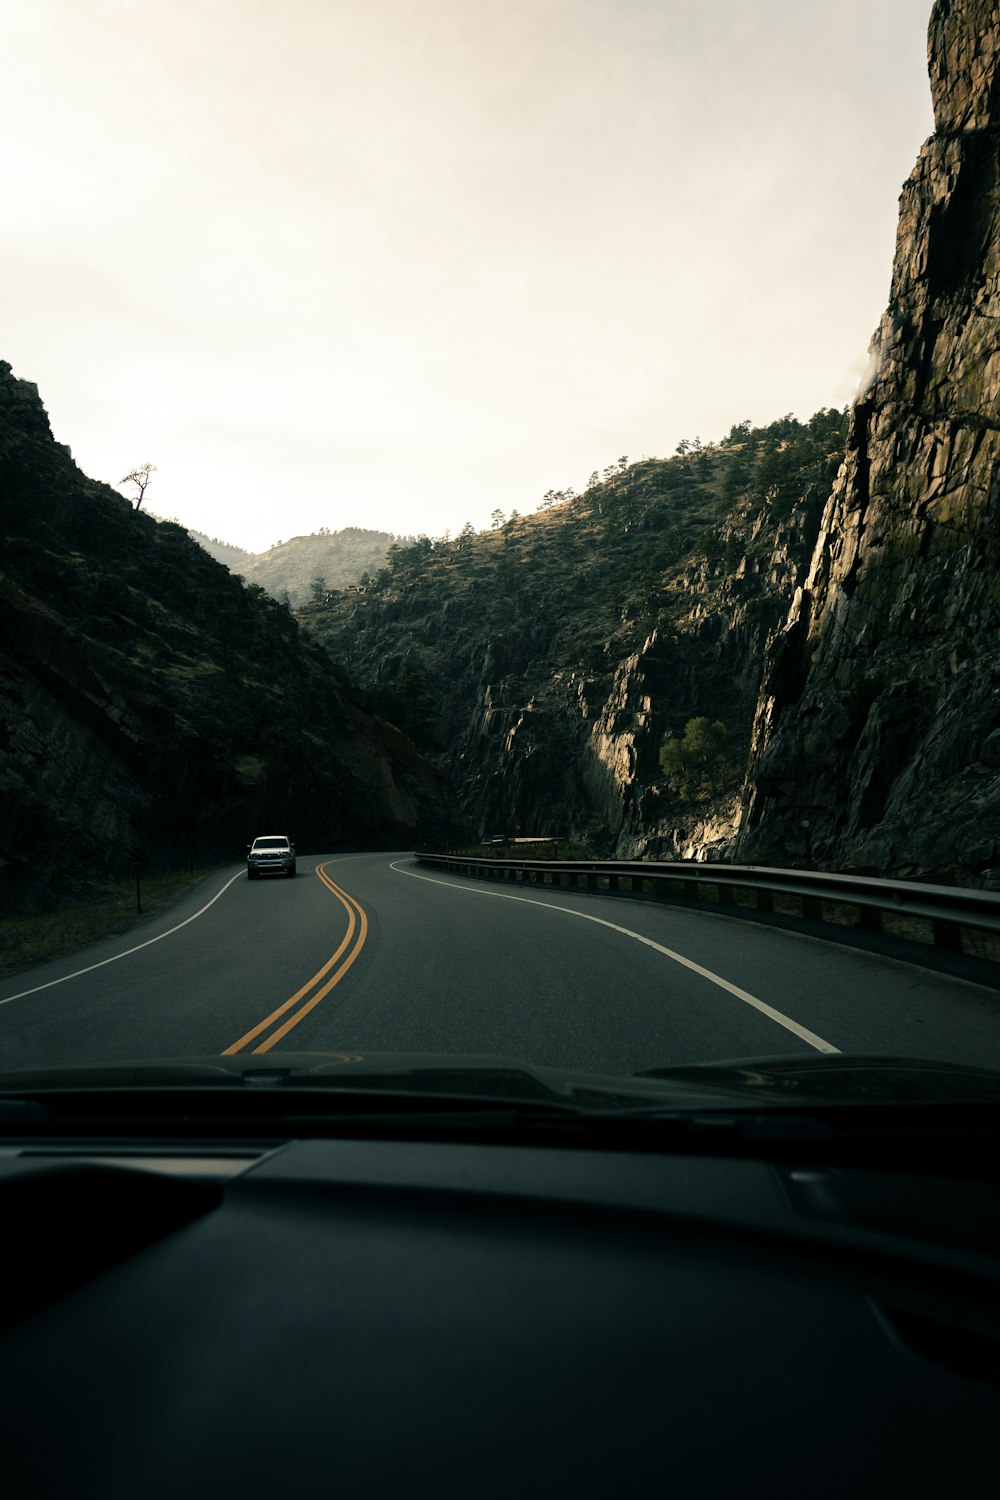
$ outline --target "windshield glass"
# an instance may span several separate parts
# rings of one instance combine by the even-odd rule
[[[0,350],[0,911],[0,1074],[153,1067],[222,1084],[417,1080],[463,1097],[561,1098],[652,1099],[852,1097],[980,1097],[1000,1068],[1000,627],[997,36],[988,0],[818,1],[540,0],[530,5],[290,0],[284,7],[33,0],[9,15],[0,74],[18,139],[3,252],[7,285],[19,288]],[[716,1066],[715,1085],[677,1071]]]

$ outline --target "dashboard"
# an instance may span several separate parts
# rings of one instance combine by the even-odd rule
[[[995,1184],[969,1178],[812,1166],[805,1147],[799,1161],[436,1141],[294,1139],[253,1143],[9,1143],[0,1154],[4,1288],[0,1358],[4,1490],[11,1496],[133,1497],[322,1495],[764,1494],[816,1496],[969,1494],[995,1478],[995,1437],[1000,1421],[1000,1221]]]

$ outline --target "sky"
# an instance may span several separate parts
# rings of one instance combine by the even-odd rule
[[[56,434],[88,474],[113,484],[140,461],[156,464],[146,507],[253,552],[326,525],[438,536],[489,524],[492,511],[531,513],[547,490],[577,487],[618,457],[669,456],[682,438],[719,439],[733,426],[850,402],[888,293],[900,189],[933,125],[925,58],[930,0],[258,0],[4,0],[0,80],[6,122],[0,149],[5,230],[0,231],[0,357],[39,388]]]

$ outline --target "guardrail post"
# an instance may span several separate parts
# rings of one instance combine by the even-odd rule
[[[803,895],[801,898],[803,917],[814,920],[822,921],[823,917],[821,899],[813,895]]]
[[[878,908],[863,906],[859,908],[859,927],[861,931],[877,935],[882,933],[882,913]]]
[[[774,901],[773,892],[760,888],[756,888],[756,910],[764,912],[774,912]]]
[[[617,891],[619,888],[619,876],[613,873],[608,875],[608,887],[609,891]]]
[[[941,947],[955,951],[961,951],[961,933],[960,926],[956,923],[947,919],[932,919],[933,942],[935,947]]]

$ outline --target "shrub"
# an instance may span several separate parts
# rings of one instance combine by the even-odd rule
[[[686,800],[702,800],[721,791],[736,769],[736,754],[729,729],[721,720],[711,721],[705,716],[688,719],[681,737],[668,736],[661,747],[659,761],[668,784]]]

